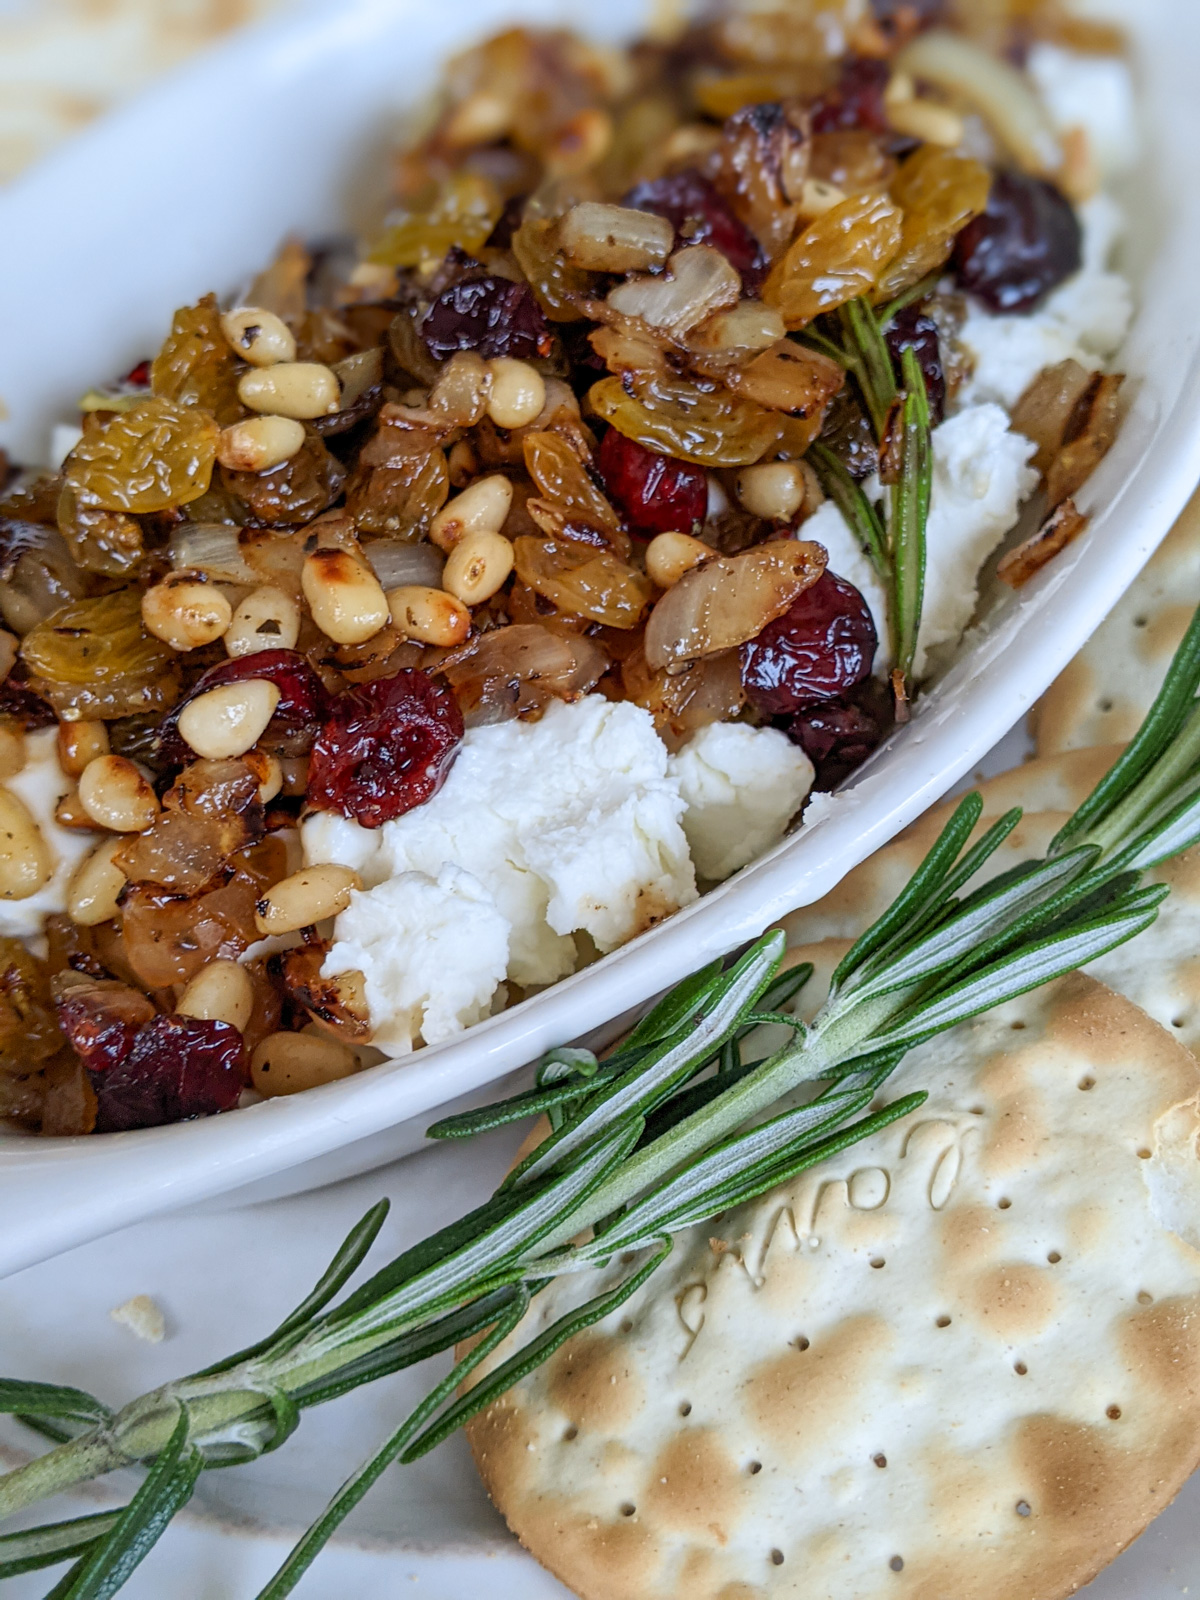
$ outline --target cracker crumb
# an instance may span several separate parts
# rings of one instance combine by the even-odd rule
[[[127,1328],[136,1337],[150,1343],[162,1342],[166,1331],[164,1314],[160,1307],[149,1295],[142,1294],[133,1297],[109,1312],[113,1321]]]

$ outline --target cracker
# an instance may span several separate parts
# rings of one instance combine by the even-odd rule
[[[1030,717],[1039,755],[1047,755],[1073,749],[1128,741],[1140,726],[1161,685],[1170,661],[1200,601],[1200,496],[1196,494],[1165,541],[1112,612],[1042,698]]]
[[[914,1050],[887,1089],[889,1097],[920,1087],[932,1091],[924,1109],[769,1196],[679,1238],[673,1257],[627,1307],[562,1350],[474,1422],[471,1443],[488,1489],[524,1544],[584,1600],[1057,1600],[1090,1579],[1160,1512],[1200,1461],[1200,1162],[1196,1161],[1198,1072],[1194,1058],[1130,1002],[1076,974]],[[561,1280],[538,1297],[518,1343],[628,1269],[616,1264],[606,1273]],[[844,945],[813,952],[825,976]]]

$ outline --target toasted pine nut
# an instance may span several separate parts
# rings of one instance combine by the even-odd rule
[[[295,456],[305,441],[303,422],[287,416],[261,415],[242,421],[224,429],[218,439],[217,458],[221,465],[231,470],[258,473],[266,472]]]
[[[251,1058],[251,1077],[254,1088],[265,1097],[281,1096],[305,1091],[354,1074],[358,1069],[358,1061],[353,1051],[336,1039],[315,1034],[279,1032],[268,1036],[255,1049]]]
[[[118,836],[105,840],[77,866],[69,882],[67,890],[67,913],[77,925],[92,927],[115,918],[119,914],[118,899],[126,883],[125,875],[115,863],[114,856],[124,845],[124,839]]]
[[[142,832],[153,824],[159,813],[159,803],[152,786],[141,770],[131,760],[111,754],[97,757],[86,767],[79,780],[79,801],[85,813],[98,825],[116,832]]]
[[[252,411],[301,420],[306,420],[337,412],[341,403],[341,390],[337,377],[327,365],[309,362],[283,362],[277,365],[244,373],[238,384],[239,399]]]
[[[229,657],[238,658],[269,649],[294,649],[298,639],[301,622],[300,606],[292,595],[272,585],[262,585],[246,595],[233,612],[231,622],[222,639]]]
[[[241,1031],[245,1030],[254,1009],[254,988],[249,973],[236,961],[218,957],[203,967],[187,985],[175,1008],[179,1014],[202,1019],[224,1022]]]
[[[799,201],[799,216],[805,220],[811,220],[826,213],[844,202],[847,197],[844,191],[834,184],[821,179],[809,178],[802,184]]]
[[[771,462],[743,469],[737,479],[736,488],[739,501],[752,514],[775,522],[789,522],[805,502],[806,480],[800,464],[795,462]]]
[[[514,109],[512,97],[489,89],[478,89],[454,107],[440,131],[441,137],[451,149],[463,149],[476,144],[491,144],[502,138],[508,131],[513,119]]]
[[[387,596],[394,626],[407,638],[425,644],[447,647],[462,643],[468,636],[471,624],[470,613],[465,605],[448,592],[420,585],[395,587]]]
[[[13,901],[26,899],[35,894],[49,881],[54,869],[54,859],[36,821],[21,799],[6,788],[0,785],[0,899]]]
[[[211,643],[220,638],[228,628],[232,617],[232,609],[228,600],[218,587],[198,573],[185,570],[170,574],[143,594],[141,607],[143,622],[148,631],[178,652],[185,652]]]
[[[430,528],[430,541],[447,552],[468,533],[483,531],[499,531],[507,518],[513,500],[513,486],[511,480],[499,474],[477,480],[441,509],[433,519]]]
[[[252,768],[260,777],[258,796],[259,802],[265,806],[280,794],[283,784],[283,772],[279,759],[272,754],[266,752],[252,751],[246,753],[247,762],[252,763]]]
[[[16,776],[24,769],[26,762],[26,742],[24,730],[20,724],[8,718],[2,718],[0,722],[0,779]]]
[[[539,416],[545,404],[546,390],[543,376],[527,362],[507,357],[496,357],[488,363],[492,381],[486,408],[487,414],[497,426],[506,429],[516,429],[526,426]]]
[[[212,760],[227,759],[241,755],[252,748],[265,731],[279,703],[280,691],[274,683],[266,679],[255,678],[214,688],[192,700],[180,712],[177,726],[182,737],[199,756]]]
[[[315,624],[336,644],[360,644],[373,637],[388,621],[388,605],[383,589],[369,564],[363,559],[349,551],[333,548],[316,550],[305,559],[301,575],[302,588]]]
[[[916,95],[916,86],[913,78],[908,72],[894,71],[889,79],[884,95],[884,104],[889,109],[897,105],[912,101]]]
[[[90,762],[98,757],[109,753],[110,744],[107,726],[102,720],[81,720],[76,722],[59,723],[57,731],[57,753],[60,766],[65,774],[72,777],[79,777]]]
[[[362,879],[356,870],[334,864],[322,864],[303,868],[277,883],[257,902],[255,920],[258,931],[264,935],[289,933],[337,915],[349,905],[351,893],[362,888]]]
[[[54,820],[62,828],[73,831],[94,831],[96,824],[80,802],[77,782],[59,798],[54,811]]]
[[[514,560],[514,548],[509,540],[498,532],[480,531],[468,535],[453,547],[443,570],[442,581],[444,589],[468,606],[481,604],[498,592],[512,571]]]
[[[242,307],[224,314],[221,318],[222,330],[229,343],[238,355],[256,368],[295,361],[296,342],[292,332],[277,314],[263,308]]]
[[[953,149],[961,144],[965,136],[965,127],[962,117],[951,108],[929,100],[914,99],[889,105],[887,111],[889,125],[897,132],[939,146]]]
[[[715,553],[711,547],[686,533],[668,531],[657,535],[647,546],[645,559],[647,574],[658,587],[665,589],[674,585],[686,573],[711,558]]]

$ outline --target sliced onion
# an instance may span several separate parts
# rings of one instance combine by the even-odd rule
[[[537,624],[518,624],[484,633],[465,657],[460,653],[453,665],[443,664],[441,670],[450,682],[469,727],[539,712],[553,697],[572,702],[588,692],[608,668],[609,658],[597,641],[585,636],[563,636]]]
[[[709,246],[697,245],[676,252],[668,263],[670,275],[665,277],[642,277],[617,285],[608,296],[608,304],[623,315],[638,317],[652,326],[681,334],[705,321],[716,312],[736,304],[741,292],[741,278],[723,254]]]
[[[341,410],[350,410],[362,396],[383,379],[383,353],[381,347],[374,347],[350,356],[335,364],[333,368],[341,386]]]
[[[571,265],[590,271],[624,273],[660,266],[668,259],[674,239],[672,224],[654,213],[592,201],[584,201],[570,208],[559,224],[558,243]]]
[[[734,648],[757,635],[822,575],[827,559],[822,547],[809,541],[773,540],[732,557],[714,559],[684,575],[656,604],[645,630],[646,661],[652,671],[674,667]]]
[[[687,341],[688,348],[696,352],[720,354],[742,354],[769,349],[785,337],[786,327],[778,311],[758,300],[743,300],[730,310],[718,312],[693,332]]]
[[[899,54],[894,64],[895,70],[959,96],[978,111],[1021,168],[1034,175],[1054,177],[1064,164],[1061,145],[1044,107],[1021,71],[960,35],[940,29],[920,35]]]
[[[652,714],[657,732],[672,751],[678,750],[692,735],[707,726],[734,718],[745,700],[737,650],[731,650],[695,662],[673,672],[651,672],[640,647],[622,664],[622,682],[627,696]]]
[[[1033,441],[1039,448],[1033,464],[1043,475],[1063,446],[1079,405],[1092,385],[1095,375],[1072,358],[1041,372],[1022,396],[1013,411],[1012,426],[1014,431]]]
[[[174,569],[199,570],[220,581],[241,584],[255,584],[259,578],[248,563],[239,543],[240,529],[233,524],[184,524],[170,542],[170,559]]]
[[[413,585],[440,588],[444,558],[438,549],[429,543],[413,543],[390,539],[377,539],[363,544],[362,550],[385,591],[400,586]]]

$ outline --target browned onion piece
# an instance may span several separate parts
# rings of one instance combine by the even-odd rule
[[[608,655],[596,641],[584,636],[567,637],[536,624],[517,624],[485,633],[441,669],[456,694],[467,726],[479,726],[539,712],[554,698],[572,702],[591,690],[609,666]]]
[[[668,262],[669,275],[631,278],[616,286],[607,297],[609,307],[627,317],[638,317],[651,326],[678,335],[698,326],[715,313],[737,304],[741,291],[741,278],[723,254],[707,245],[696,245],[677,251]]]
[[[741,708],[745,698],[737,650],[730,650],[692,663],[673,673],[649,670],[643,649],[639,647],[622,664],[622,685],[628,698],[651,713],[658,733],[670,750],[677,751],[692,735],[704,727],[733,718]]]
[[[845,374],[837,362],[790,339],[784,339],[760,355],[742,370],[726,378],[727,387],[769,409],[782,411],[803,419],[822,416],[829,403],[844,386]]]
[[[729,558],[716,558],[689,572],[662,596],[652,611],[645,633],[646,661],[653,672],[735,648],[750,639],[781,614],[822,575],[827,557],[822,547],[809,541],[773,540]]]
[[[1073,358],[1042,370],[1021,397],[1013,411],[1012,426],[1014,431],[1033,441],[1039,448],[1032,464],[1044,475],[1066,441],[1076,409],[1092,384],[1094,375]]]

